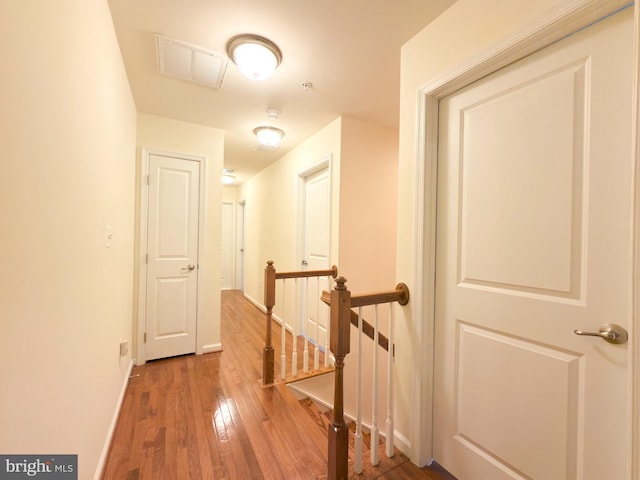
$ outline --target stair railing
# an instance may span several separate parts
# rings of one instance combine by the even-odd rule
[[[349,447],[348,434],[349,430],[344,417],[344,359],[350,352],[350,330],[354,313],[352,308],[358,308],[358,329],[360,334],[358,341],[358,375],[354,470],[357,474],[362,473],[362,433],[361,408],[362,349],[361,342],[364,321],[362,315],[362,307],[374,306],[373,338],[375,343],[373,365],[373,380],[371,442],[371,464],[375,465],[379,464],[378,451],[379,432],[377,424],[377,397],[378,393],[377,374],[378,350],[377,345],[382,343],[378,322],[378,305],[386,303],[390,304],[389,315],[389,331],[387,365],[388,374],[387,383],[386,455],[392,457],[394,452],[393,399],[393,355],[394,309],[392,303],[396,302],[401,305],[406,305],[409,300],[409,290],[406,284],[400,283],[391,291],[354,295],[347,289],[345,277],[338,277],[336,281],[336,287],[330,292],[323,292],[322,300],[330,306],[330,349],[335,358],[334,411],[333,420],[328,430],[328,480],[346,480],[348,476],[348,455]]]
[[[316,270],[281,272],[277,272],[272,261],[268,261],[265,269],[264,292],[264,300],[266,311],[266,332],[265,345],[263,353],[263,374],[262,381],[264,386],[275,384],[275,352],[272,340],[272,332],[273,310],[276,304],[276,280],[282,280],[282,298],[283,310],[286,310],[286,279],[292,279],[296,282],[300,279],[317,278],[315,298],[320,298],[320,281],[321,277],[333,278],[337,277],[338,271],[336,265],[327,270]],[[298,373],[297,344],[298,325],[295,311],[291,327],[292,335],[292,344],[291,375],[295,377]],[[281,344],[280,377],[284,380],[286,376],[286,331],[287,327],[284,312],[280,318],[281,328]],[[304,309],[298,309],[301,316],[301,330],[305,331],[303,359],[303,370],[306,374],[309,370],[308,360],[309,334],[303,326],[302,322],[306,322],[308,312]],[[318,345],[319,333],[317,328],[315,333],[314,356],[314,370],[319,370],[319,359],[320,351],[324,349],[325,355],[324,367],[328,367],[329,356],[327,351],[328,341],[326,345]],[[309,299],[309,283],[305,280],[304,289],[304,296]],[[319,328],[319,318],[320,312],[316,312],[316,326]],[[327,330],[327,337],[331,332]]]

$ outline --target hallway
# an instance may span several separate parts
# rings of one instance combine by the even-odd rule
[[[261,479],[326,479],[327,419],[310,401],[298,401],[283,383],[264,390],[260,384],[265,316],[238,291],[224,291],[222,295],[222,336],[224,351],[205,355],[188,355],[150,362],[134,369],[124,401],[104,475],[103,480]],[[375,468],[365,463],[364,474],[351,476],[360,479],[416,479],[445,480],[449,478],[433,470],[416,468],[404,455],[397,453],[391,460],[381,455],[381,464]],[[279,333],[279,325],[274,323],[275,335]]]

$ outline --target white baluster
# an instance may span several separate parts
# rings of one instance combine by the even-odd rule
[[[357,376],[356,399],[356,431],[354,436],[355,446],[354,472],[358,474],[362,473],[363,469],[363,446],[362,423],[362,339],[362,307],[358,307],[358,338],[357,343],[358,347],[357,354]]]
[[[330,331],[329,325],[328,312],[325,316],[325,321],[326,329],[324,351],[324,363],[325,367],[329,367],[330,353],[329,347]],[[327,279],[327,290],[330,291],[332,287],[331,280],[332,277],[328,276]],[[329,310],[325,308],[325,313]]]
[[[297,318],[296,311],[297,303],[294,299],[294,307],[292,329],[292,375],[295,376],[297,375],[297,324],[296,320]],[[298,298],[298,278],[296,278],[294,288],[295,286],[294,298]]]
[[[304,310],[302,319],[303,323],[304,341],[303,373],[308,373],[309,369],[309,335],[308,328],[309,320],[308,322],[309,314],[309,282],[307,278],[305,278],[304,283]]]
[[[282,300],[283,310],[281,328],[281,377],[283,380],[286,376],[286,305],[286,279],[282,279]]]
[[[374,307],[374,321],[373,366],[373,377],[372,400],[372,415],[371,438],[371,446],[370,450],[371,462],[372,465],[379,465],[379,459],[378,449],[379,441],[379,433],[377,413],[378,405],[378,341],[379,337],[378,324],[378,303]]]
[[[386,455],[390,458],[394,456],[394,432],[393,409],[393,402],[394,398],[393,391],[393,367],[394,345],[394,334],[395,312],[394,303],[389,303],[389,328],[388,339],[387,366],[388,373],[387,384],[387,407],[386,430]]]
[[[314,301],[316,306],[315,313],[316,326],[314,350],[314,370],[319,370],[319,361],[320,333],[320,293],[320,277],[316,277],[316,288],[315,292]]]

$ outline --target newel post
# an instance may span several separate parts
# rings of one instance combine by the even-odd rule
[[[351,293],[345,286],[346,281],[345,277],[338,277],[335,288],[331,293],[330,328],[330,349],[334,355],[335,361],[334,419],[328,430],[328,480],[346,480],[348,476],[348,428],[344,419],[344,401],[343,378],[344,359],[350,350],[350,319]]]
[[[263,355],[263,385],[269,385],[274,383],[274,349],[272,343],[272,311],[275,304],[275,291],[276,271],[273,265],[274,261],[267,261],[267,267],[265,268],[264,287],[264,301],[266,309],[266,337]]]

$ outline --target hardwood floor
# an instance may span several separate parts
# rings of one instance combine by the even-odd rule
[[[222,292],[222,340],[225,351],[204,355],[190,355],[155,361],[134,368],[121,411],[103,476],[104,480],[134,480],[313,479],[326,479],[327,438],[326,427],[331,415],[317,409],[308,399],[298,401],[283,382],[267,389],[260,386],[265,315],[244,298],[239,291]],[[435,469],[418,469],[399,452],[391,460],[381,455],[381,464],[376,467],[367,464],[362,475],[350,474],[351,479],[412,479],[451,480],[449,476]],[[274,323],[274,336],[279,339],[279,326]]]

